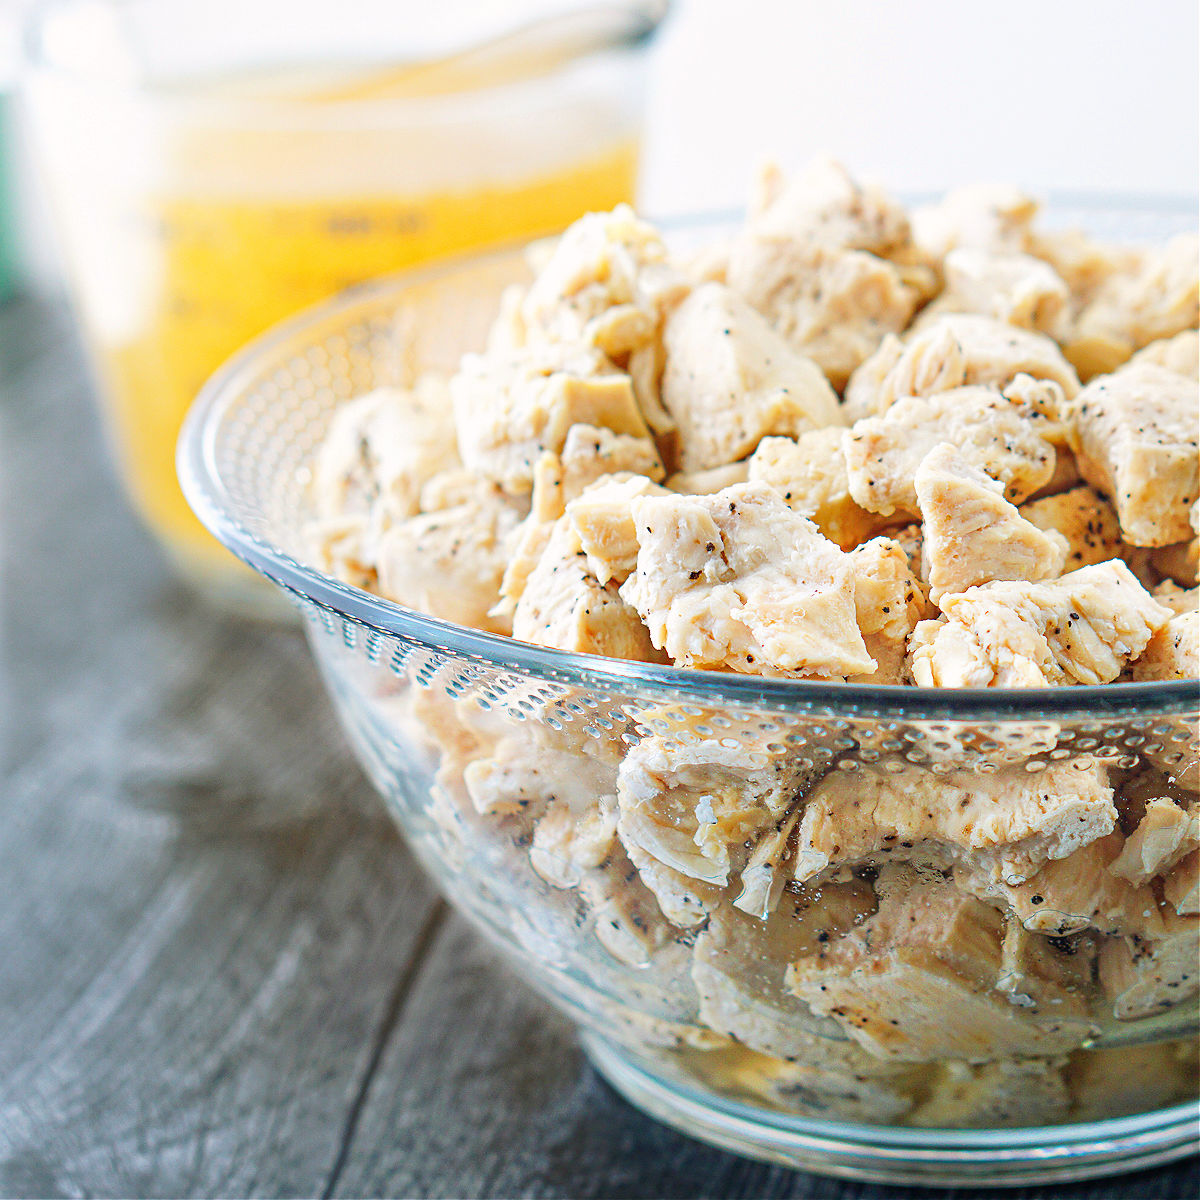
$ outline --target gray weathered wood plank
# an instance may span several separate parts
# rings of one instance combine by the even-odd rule
[[[639,1114],[614,1094],[587,1064],[567,1021],[534,995],[457,916],[433,951],[372,1082],[337,1191],[338,1196],[587,1198],[630,1197],[681,1200],[694,1196],[800,1200],[881,1200],[886,1196],[926,1200],[955,1194],[921,1189],[893,1189],[821,1178],[735,1157],[689,1139]],[[1184,1200],[1200,1193],[1200,1172],[1193,1163],[1124,1180],[1100,1181],[1062,1189],[1034,1188],[998,1193],[1014,1200],[1115,1200],[1119,1197]],[[981,1197],[977,1190],[957,1195]]]
[[[9,733],[0,801],[0,874],[6,893],[0,923],[0,1192],[9,1195],[306,1195],[321,1191],[343,1146],[345,1124],[394,1017],[397,982],[440,907],[341,743],[299,634],[219,618],[177,588],[116,495],[102,462],[77,357],[63,351],[31,352],[5,379],[0,407],[2,450],[4,695]]]

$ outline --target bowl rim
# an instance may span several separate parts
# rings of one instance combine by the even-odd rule
[[[509,258],[527,242],[515,241],[383,275],[348,288],[270,327],[227,360],[205,383],[187,413],[177,442],[176,467],[183,494],[202,524],[224,546],[303,605],[306,600],[330,616],[348,620],[376,634],[399,638],[433,651],[550,682],[614,693],[633,693],[677,701],[683,696],[704,704],[832,716],[907,720],[1016,722],[1052,718],[1107,720],[1133,716],[1187,714],[1200,707],[1200,680],[1011,689],[936,688],[791,679],[662,665],[559,650],[449,622],[355,587],[310,567],[242,524],[217,466],[216,441],[224,419],[246,385],[259,374],[259,362],[312,329],[388,299],[399,302],[406,288],[425,286],[466,267]],[[1046,207],[1156,213],[1176,217],[1195,211],[1195,200],[1052,192]],[[684,230],[727,224],[736,213],[689,213],[655,221],[666,229]]]

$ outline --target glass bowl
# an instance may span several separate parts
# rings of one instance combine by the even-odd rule
[[[1055,797],[1154,770],[1195,789],[1199,692],[1192,682],[1014,691],[962,691],[785,681],[575,655],[448,623],[351,587],[305,565],[309,467],[334,409],[377,385],[410,383],[421,371],[451,369],[465,350],[481,348],[503,286],[526,276],[523,252],[513,249],[366,284],[263,335],[207,385],[184,425],[177,462],[185,495],[216,538],[285,591],[301,612],[314,653],[349,739],[420,859],[450,900],[519,966],[521,974],[577,1022],[591,1060],[618,1090],[655,1117],[728,1149],[822,1173],[892,1182],[1015,1184],[1092,1176],[1169,1161],[1194,1151],[1196,1123],[1196,917],[1177,917],[1150,947],[1118,935],[1030,918],[1039,933],[979,900],[953,901],[945,921],[843,975],[841,997],[824,1001],[820,956],[841,931],[870,929],[874,892],[898,885],[947,890],[939,874],[911,878],[885,864],[848,881],[780,889],[779,854],[799,816],[794,802],[750,849],[711,810],[731,797],[792,795],[821,781],[907,795],[916,789]],[[1083,212],[1090,230],[1155,238],[1191,222],[1191,212],[1125,209]],[[660,859],[614,836],[617,793],[629,800],[623,819],[659,819]],[[716,830],[729,868],[687,873],[688,843]],[[676,223],[677,241],[713,233],[711,222]]]

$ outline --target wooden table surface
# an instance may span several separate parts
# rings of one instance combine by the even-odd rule
[[[833,1181],[736,1158],[663,1128],[622,1102],[587,1065],[567,1022],[526,990],[441,902],[409,856],[341,739],[298,633],[219,616],[176,584],[123,502],[105,459],[77,342],[61,307],[18,300],[0,309],[0,883],[0,1190],[7,1196],[810,1197],[838,1200],[946,1195]],[[1120,1180],[1004,1193],[1011,1196],[1193,1198],[1200,1194],[1200,1170],[1194,1161]]]

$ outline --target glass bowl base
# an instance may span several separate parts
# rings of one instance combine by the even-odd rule
[[[1192,1101],[1149,1113],[1100,1121],[1005,1130],[971,1130],[903,1128],[813,1120],[770,1111],[692,1090],[651,1072],[620,1047],[589,1032],[581,1032],[582,1043],[594,1067],[626,1099],[647,1114],[688,1135],[734,1153],[822,1175],[879,1183],[936,1186],[1014,1186],[1075,1181],[1151,1168],[1197,1153],[1200,1103]]]

